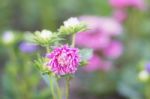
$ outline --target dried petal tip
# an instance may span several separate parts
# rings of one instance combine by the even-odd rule
[[[48,64],[47,65],[51,71],[58,75],[62,75],[71,74],[75,73],[79,64],[79,60],[78,49],[76,48],[71,48],[66,45],[65,45],[61,47],[59,47],[55,49],[50,53],[47,56],[49,60]]]

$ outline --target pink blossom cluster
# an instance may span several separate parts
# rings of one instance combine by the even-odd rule
[[[109,0],[109,4],[115,9],[113,14],[116,19],[121,22],[125,20],[127,17],[127,11],[126,13],[127,8],[136,8],[141,10],[145,10],[146,9],[146,5],[145,0]]]
[[[114,19],[113,18],[105,17],[87,16],[84,16],[80,17],[80,20],[86,23],[89,29],[88,31],[77,33],[76,40],[76,44],[80,47],[84,47],[91,48],[94,50],[94,54],[89,61],[88,67],[87,65],[85,68],[85,70],[89,71],[102,70],[108,70],[111,68],[112,64],[112,62],[108,60],[111,59],[116,59],[122,54],[123,48],[122,43],[118,40],[115,39],[115,38],[123,33],[123,29],[120,23]]]
[[[64,46],[56,48],[50,53],[47,54],[47,56],[49,60],[47,65],[50,70],[51,71],[56,74],[58,75],[62,75],[71,74],[75,73],[79,64],[79,58],[78,49],[76,48],[72,48],[66,45],[64,45]]]
[[[118,8],[123,9],[129,7],[134,7],[140,9],[144,9],[145,8],[145,4],[144,0],[109,0],[110,5],[115,8]]]

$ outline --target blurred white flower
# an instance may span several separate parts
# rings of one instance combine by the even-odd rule
[[[52,33],[51,31],[47,30],[43,29],[45,30],[40,31],[36,31],[33,36],[32,39],[33,42],[39,45],[44,46],[48,46],[60,40],[61,40],[61,37],[60,39],[58,35],[60,34],[56,33]]]
[[[73,27],[80,24],[79,20],[75,17],[72,17],[68,19],[69,20],[64,21],[64,26],[67,27],[71,27],[69,26]]]
[[[139,80],[143,82],[144,82],[148,81],[149,77],[149,73],[146,71],[141,71],[138,76]]]
[[[15,38],[15,36],[13,32],[11,31],[7,31],[3,33],[5,34],[2,35],[2,40],[4,44],[10,44],[14,42]]]
[[[43,39],[48,39],[52,37],[52,32],[48,30],[42,30],[39,36]]]
[[[69,20],[64,21],[64,25],[59,28],[58,31],[60,33],[66,35],[73,34],[83,31],[85,31],[87,28],[86,24],[84,24],[84,23],[79,21],[76,17],[72,17],[68,19]]]

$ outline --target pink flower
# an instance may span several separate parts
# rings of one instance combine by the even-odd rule
[[[50,70],[56,74],[61,75],[71,74],[75,73],[79,64],[79,59],[78,50],[77,48],[73,48],[69,47],[66,45],[64,45],[64,46],[56,48],[50,53],[47,56],[49,60],[48,64],[47,64]]]
[[[123,8],[127,7],[129,2],[127,1],[129,0],[109,0],[110,5],[115,8]]]
[[[98,32],[99,33],[103,33],[108,34],[114,36],[119,35],[121,34],[123,30],[121,24],[116,21],[115,19],[108,17],[102,17],[88,16],[83,16],[79,18],[80,20],[87,24],[88,27],[90,32],[93,33],[92,31]],[[98,30],[96,31],[94,30]]]
[[[117,36],[123,33],[123,29],[120,23],[115,20],[116,19],[110,18],[105,18],[104,17],[103,22],[101,25],[101,31],[107,34],[108,35],[113,36]]]
[[[130,5],[139,9],[143,10],[147,7],[146,6],[145,0],[130,0]]]
[[[96,54],[95,54],[89,59],[88,64],[88,65],[84,67],[84,70],[88,72],[92,72],[96,71],[101,70],[107,71],[110,70],[111,66],[112,68],[112,63],[110,61],[106,61],[100,58],[101,57]]]
[[[94,16],[83,16],[79,17],[79,20],[82,21],[88,25],[86,26],[90,29],[88,30],[99,29],[103,21],[104,20],[100,17]]]
[[[101,61],[100,57],[95,54],[89,59],[88,63],[89,62],[87,66],[86,65],[84,69],[88,72],[92,72],[98,70],[99,70],[99,68],[102,64],[102,59]]]
[[[119,57],[122,53],[123,52],[123,48],[122,44],[118,41],[112,41],[109,46],[107,46],[104,50],[104,54],[108,57],[115,59]]]
[[[107,46],[108,45],[110,40],[108,36],[102,33],[98,33],[100,32],[97,30],[93,31],[89,31],[83,32],[78,33],[76,37],[76,41],[77,45],[83,47],[92,48],[96,50],[98,50]]]
[[[146,0],[109,0],[110,5],[115,8],[119,9],[123,9],[129,7],[134,7],[142,10],[145,9],[145,2],[144,1]]]
[[[121,23],[127,19],[127,13],[125,11],[121,10],[116,10],[113,12],[113,16],[118,22],[122,22]]]
[[[86,23],[89,29],[88,31],[77,33],[76,40],[76,44],[81,47],[84,47],[93,48],[94,52],[94,53],[93,57],[91,57],[87,66],[83,68],[86,70],[84,71],[91,72],[101,70],[106,71],[110,70],[112,66],[112,62],[106,57],[111,57],[116,58],[120,56],[122,52],[122,47],[120,43],[118,40],[119,44],[116,42],[112,42],[113,37],[115,37],[121,34],[122,34],[123,30],[121,23],[113,18],[105,17],[86,16],[81,16],[83,17],[78,18],[85,23]],[[120,44],[120,46],[118,45]]]
[[[121,34],[123,30],[121,24],[112,18],[103,17],[87,16],[82,16],[84,17],[80,17],[80,20],[84,22],[88,25],[89,30],[85,32],[83,32],[77,33],[76,40],[77,45],[84,47],[92,48],[96,50],[102,49],[103,48],[107,46],[110,42],[111,37],[109,36],[116,36]]]

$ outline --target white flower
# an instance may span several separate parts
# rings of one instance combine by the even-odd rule
[[[72,27],[80,24],[79,20],[77,18],[73,17],[69,18],[68,20],[64,21],[64,26],[66,27],[70,27],[71,26]]]
[[[138,74],[140,75],[138,76],[141,81],[146,82],[149,78],[149,73],[146,71],[142,71]]]
[[[48,39],[52,37],[52,32],[47,30],[42,30],[39,36],[44,39]]]
[[[15,36],[13,32],[11,31],[8,31],[4,32],[4,33],[2,37],[2,39],[3,43],[8,44],[13,43],[15,39]]]
[[[45,46],[49,46],[49,45],[54,43],[55,42],[60,40],[60,38],[59,38],[57,33],[52,33],[51,31],[47,30],[43,30],[41,31],[36,31],[33,36],[32,41],[38,45]]]

